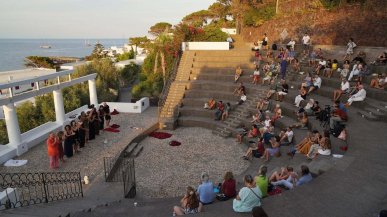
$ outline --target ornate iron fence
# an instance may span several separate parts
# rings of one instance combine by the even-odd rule
[[[57,172],[41,173],[35,172],[37,173],[8,173],[0,174],[0,197],[0,210],[20,207],[43,203],[47,203],[55,201],[78,197],[83,197],[83,193],[80,172]]]
[[[124,193],[124,197],[127,198],[133,198],[136,194],[136,190],[135,169],[134,158],[112,157],[104,157],[104,167],[105,181],[108,182],[123,182]]]

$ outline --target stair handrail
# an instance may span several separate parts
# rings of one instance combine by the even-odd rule
[[[177,57],[175,59],[174,63],[170,72],[168,76],[168,79],[166,79],[166,82],[160,95],[158,105],[158,111],[159,119],[163,107],[165,104],[171,85],[176,78],[177,73],[179,64],[181,59],[182,53],[182,52],[180,49],[177,53]]]

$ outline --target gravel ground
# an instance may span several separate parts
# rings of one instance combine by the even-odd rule
[[[242,146],[237,144],[233,138],[225,139],[221,137],[213,135],[211,131],[203,128],[184,128],[180,127],[174,131],[164,131],[174,135],[170,138],[161,140],[151,137],[147,138],[141,142],[144,146],[144,150],[136,160],[136,172],[137,192],[145,197],[158,198],[163,198],[180,196],[184,193],[187,186],[190,185],[196,188],[199,183],[201,173],[205,171],[209,173],[211,180],[215,183],[221,182],[223,176],[226,171],[232,171],[235,176],[244,172],[250,164],[241,158],[245,150]],[[169,146],[169,142],[173,140],[181,142],[181,146],[175,147]]]
[[[85,175],[89,176],[91,183],[96,176],[103,174],[103,158],[119,154],[133,138],[139,134],[142,130],[138,130],[130,128],[131,127],[147,128],[157,122],[157,107],[151,107],[141,114],[136,114],[122,113],[112,116],[111,124],[117,124],[121,126],[118,133],[100,131],[100,135],[96,137],[96,139],[86,144],[86,145],[79,154],[74,154],[74,156],[66,160],[64,164],[60,163],[60,168],[56,170],[49,170],[49,159],[47,155],[47,147],[45,141],[29,150],[27,153],[14,159],[24,159],[28,160],[28,164],[18,167],[6,167],[2,165],[0,167],[0,173],[5,173],[10,172],[14,173],[21,172],[43,172],[56,171],[60,172],[67,171],[80,171],[82,177]],[[104,144],[104,140],[108,140],[106,144]]]

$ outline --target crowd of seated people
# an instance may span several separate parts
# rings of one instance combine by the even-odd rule
[[[103,103],[98,110],[93,106],[95,105],[89,106],[90,110],[86,112],[81,112],[81,114],[64,127],[64,130],[56,133],[53,132],[49,134],[47,141],[48,155],[50,159],[50,168],[55,169],[59,168],[59,161],[65,163],[64,155],[68,159],[72,157],[76,153],[80,153],[82,148],[84,148],[89,141],[95,139],[96,135],[100,135],[100,130],[111,127],[110,126],[111,115],[109,106],[105,103]]]

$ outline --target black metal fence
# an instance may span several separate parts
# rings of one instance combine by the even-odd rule
[[[105,181],[108,182],[123,182],[124,192],[124,197],[127,198],[133,198],[136,194],[135,168],[134,160],[133,158],[115,157],[104,157],[104,167]]]
[[[123,161],[127,162],[123,165],[125,165],[125,167],[122,172],[123,181],[124,189],[124,197],[127,198],[134,198],[136,194],[136,184],[134,163],[134,159],[126,159]]]
[[[83,197],[83,193],[80,172],[58,172],[40,173],[36,173],[6,173],[0,174],[0,191],[3,191],[0,194],[0,210],[21,207],[36,204],[45,203],[77,197]]]

